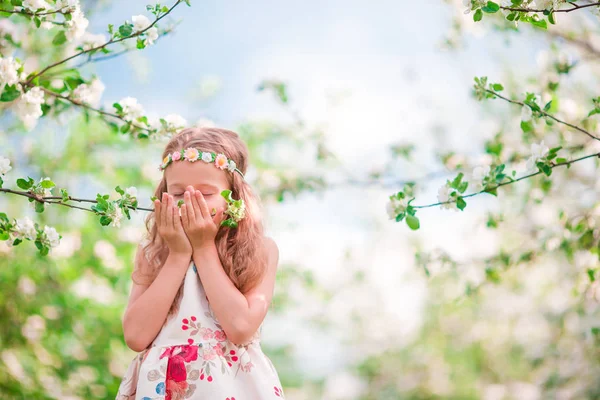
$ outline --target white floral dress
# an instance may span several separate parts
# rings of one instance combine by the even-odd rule
[[[196,268],[192,260],[185,277],[183,294],[177,315],[168,320],[152,343],[133,359],[119,387],[116,400],[134,399],[145,400],[163,399],[167,400],[188,399],[225,400],[246,400],[283,399],[284,395],[278,375],[271,361],[263,352],[260,345],[260,335],[263,324],[247,343],[239,346],[230,342],[211,309]]]

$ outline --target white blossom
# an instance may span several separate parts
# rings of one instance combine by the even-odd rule
[[[83,103],[89,104],[93,107],[97,107],[99,105],[101,97],[105,89],[105,85],[97,78],[95,78],[88,84],[82,84],[73,90],[73,98]]]
[[[19,82],[19,77],[18,70],[20,66],[19,62],[12,57],[6,58],[0,58],[0,88],[2,88],[5,84],[9,85],[13,85]]]
[[[12,169],[11,165],[10,164],[10,159],[0,156],[0,175],[4,175]]]
[[[46,1],[42,0],[24,0],[22,4],[24,8],[29,10],[31,11],[35,11],[39,9],[42,9],[47,10],[51,8],[49,4]]]
[[[64,22],[67,28],[66,33],[67,40],[72,41],[77,38],[82,37],[89,24],[89,22],[85,17],[83,12],[80,8],[76,8],[71,14],[72,17],[71,20]]]
[[[60,243],[60,237],[55,228],[51,227],[50,227],[46,225],[44,228],[44,233],[46,241],[47,244],[51,247],[57,247]]]
[[[232,172],[235,171],[236,167],[237,167],[235,162],[233,160],[229,160],[228,168],[227,166],[228,171]]]
[[[536,164],[538,160],[545,157],[549,153],[549,148],[545,145],[543,140],[538,144],[535,143],[531,144],[531,157],[527,160],[526,167],[527,171],[535,171],[537,168]]]
[[[131,122],[142,116],[144,114],[144,110],[142,106],[138,102],[136,98],[130,97],[126,97],[118,101],[123,110],[124,115],[123,118],[127,121]]]
[[[145,43],[146,45],[150,45],[154,44],[154,42],[158,37],[158,29],[155,27],[153,27],[146,31],[146,38]]]
[[[137,32],[142,31],[152,24],[151,23],[150,21],[146,16],[142,15],[138,15],[136,16],[132,16],[132,19],[134,27],[133,28],[134,32]]]
[[[123,215],[122,211],[120,207],[115,207],[115,211],[109,215],[112,219],[111,226],[116,227],[120,227],[120,223],[123,216]]]
[[[187,126],[187,121],[182,117],[176,114],[169,114],[163,118],[166,123],[166,126],[163,126],[160,119],[153,119],[151,122],[151,127],[157,130],[157,135],[164,136],[162,135],[170,136],[178,132],[183,129]]]
[[[483,188],[483,181],[485,177],[489,175],[490,171],[490,166],[476,166],[473,170],[468,180],[469,185],[472,189],[472,191],[477,192],[481,191]]]
[[[386,210],[389,217],[389,219],[395,219],[397,215],[405,211],[408,206],[408,202],[409,198],[405,197],[401,199],[396,198],[396,196],[390,196],[390,197],[386,206]]]
[[[56,3],[56,8],[62,11],[62,12],[73,11],[80,8],[80,5],[79,0],[57,0]]]
[[[207,163],[213,162],[212,161],[212,156],[211,154],[207,152],[203,152],[202,155],[202,160]]]
[[[137,188],[132,186],[125,189],[125,193],[134,198],[138,196]]]
[[[31,240],[35,240],[37,236],[36,228],[34,222],[26,215],[24,218],[16,220],[15,232],[17,233],[18,237],[23,237],[27,238]]]
[[[103,45],[109,42],[104,34],[93,34],[86,31],[81,38],[82,46],[83,50],[89,50]]]
[[[18,118],[24,123],[26,129],[30,131],[37,125],[37,121],[43,114],[41,106],[44,102],[44,93],[40,87],[35,87],[23,94],[18,98],[13,109]]]
[[[456,197],[450,195],[455,190],[451,188],[446,184],[439,188],[438,193],[438,202],[443,203],[439,206],[443,209],[452,209],[456,211],[460,210],[457,205],[456,201]],[[448,204],[444,202],[450,201]]]

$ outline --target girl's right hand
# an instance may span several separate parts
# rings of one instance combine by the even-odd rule
[[[154,202],[155,218],[159,234],[166,243],[169,249],[170,254],[178,254],[192,257],[192,247],[183,228],[178,208],[171,195],[163,192],[162,202],[157,199]]]

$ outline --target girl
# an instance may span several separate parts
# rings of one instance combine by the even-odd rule
[[[247,167],[248,149],[235,132],[217,128],[187,128],[171,139],[165,148],[161,166],[163,176],[155,192],[154,211],[145,219],[149,234],[138,247],[132,277],[132,288],[123,320],[124,337],[128,347],[139,353],[131,363],[120,385],[116,399],[173,399],[248,400],[279,399],[284,397],[278,375],[271,361],[262,351],[260,344],[260,331],[272,298],[278,260],[278,248],[273,240],[264,236],[259,210],[259,201],[244,178]]]

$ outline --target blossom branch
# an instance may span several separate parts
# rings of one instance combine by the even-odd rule
[[[600,141],[600,138],[595,136],[586,130],[582,128],[567,122],[563,121],[548,113],[542,110],[538,110],[539,113],[561,124],[565,125],[569,127],[585,134],[591,138]],[[515,104],[523,106],[527,105],[525,103],[515,100],[510,99],[501,95],[495,91],[491,90],[487,88],[482,88],[482,90],[504,100],[510,103]]]
[[[536,172],[516,179],[512,179],[509,181],[500,183],[495,186],[486,188],[478,192],[462,196],[460,198],[466,198],[475,196],[484,193],[491,192],[500,187],[518,182],[519,181],[535,176],[544,172],[539,170]],[[567,166],[573,163],[581,161],[588,158],[596,157],[600,157],[600,152],[591,154],[575,159],[568,161],[558,163],[552,162],[549,168],[552,169],[562,166]],[[411,206],[414,208],[426,208],[446,204],[454,203],[456,201],[448,201],[444,202],[439,202],[434,204],[419,206]]]
[[[600,2],[598,2],[582,5],[578,5],[573,2],[569,2],[568,4],[574,7],[573,8],[567,9],[562,9],[554,10],[554,9],[549,12],[553,13],[568,13],[573,11],[595,6],[600,6]],[[504,10],[516,12],[524,12],[543,13],[549,11],[544,9],[536,9],[522,8],[506,6],[499,6],[499,8]]]
[[[110,39],[107,43],[82,51],[62,60],[48,66],[38,73],[32,75],[22,86],[30,86],[32,81],[36,78],[42,75],[47,71],[58,66],[63,64],[72,59],[84,54],[100,50],[112,44],[118,43],[129,39],[137,37],[141,35],[151,28],[163,18],[171,12],[177,6],[186,0],[177,0],[177,2],[163,14],[158,17],[148,26],[145,29],[138,31],[131,35],[117,39]]]

